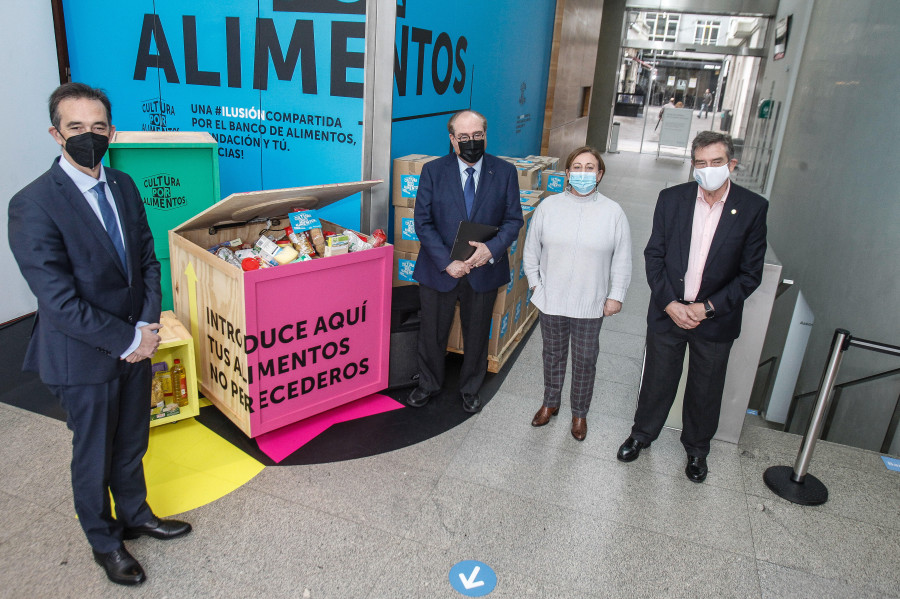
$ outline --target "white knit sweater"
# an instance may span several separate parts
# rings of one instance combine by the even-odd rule
[[[607,298],[623,302],[631,277],[631,242],[629,226],[624,212],[616,202],[596,192],[586,197],[579,197],[567,191],[544,199],[535,210],[526,239],[523,256],[524,269],[529,285],[534,291],[531,301],[543,313],[579,318],[598,318],[603,316],[603,307]]]

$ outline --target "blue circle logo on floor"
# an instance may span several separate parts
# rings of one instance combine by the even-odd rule
[[[450,570],[449,579],[452,587],[462,595],[470,597],[483,597],[493,591],[497,583],[497,577],[494,571],[487,565],[481,562],[473,560],[465,560],[454,565]]]

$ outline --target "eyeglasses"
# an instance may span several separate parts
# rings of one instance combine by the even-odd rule
[[[473,139],[477,141],[483,140],[486,134],[482,131],[474,133],[471,137],[467,134],[456,135],[456,140],[459,142],[467,142]]]
[[[727,164],[729,162],[727,158],[718,158],[708,163],[705,161],[694,161],[694,165],[695,169],[699,169],[706,168],[710,166],[715,167],[720,167]]]

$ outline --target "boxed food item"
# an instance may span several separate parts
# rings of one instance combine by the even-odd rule
[[[503,312],[510,306],[514,295],[517,278],[515,268],[518,268],[511,265],[510,270],[510,280],[508,284],[499,288],[492,312]]]
[[[551,170],[543,172],[543,189],[549,193],[552,194],[562,193],[565,188],[565,180],[566,178],[565,171],[556,171]]]
[[[529,190],[540,189],[541,185],[541,178],[542,170],[540,166],[530,163],[517,162],[516,167],[518,178],[519,188]]]
[[[420,154],[413,154],[394,159],[393,164],[393,176],[392,199],[393,205],[411,208],[414,206],[420,175],[425,164],[439,157]]]
[[[533,207],[536,207],[544,196],[542,190],[520,190],[520,203]]]
[[[489,335],[488,350],[488,355],[497,356],[506,345],[510,338],[512,329],[511,324],[511,309],[508,309],[501,313],[493,313],[491,323],[491,330]]]
[[[394,231],[394,245],[397,250],[414,253],[418,254],[420,247],[420,243],[415,230],[414,213],[414,209],[405,207],[395,206]]]
[[[413,279],[413,274],[418,253],[414,253],[399,251],[395,249],[394,254],[393,279],[392,287],[408,285],[415,285],[419,284]]]

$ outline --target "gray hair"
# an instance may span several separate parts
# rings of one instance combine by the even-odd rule
[[[465,114],[471,114],[482,120],[483,130],[486,134],[487,126],[487,121],[483,114],[476,111],[468,109],[464,109],[457,112],[452,115],[448,122],[448,130],[451,135],[455,135],[455,121],[461,116]]]
[[[732,160],[734,156],[734,145],[731,136],[713,131],[701,131],[693,140],[691,148],[691,156],[692,162],[695,158],[696,150],[701,149],[719,143],[724,144],[726,149],[726,156],[728,161]]]

